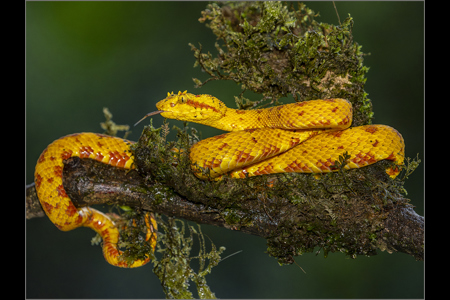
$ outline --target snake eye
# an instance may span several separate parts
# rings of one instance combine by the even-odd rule
[[[186,97],[182,96],[179,98],[181,103],[186,103],[187,99],[186,101]]]

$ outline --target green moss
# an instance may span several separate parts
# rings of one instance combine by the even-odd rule
[[[171,219],[167,220],[158,219],[162,231],[160,241],[157,246],[157,252],[161,254],[163,258],[153,261],[154,267],[153,271],[160,279],[167,298],[186,299],[193,299],[194,297],[191,291],[189,290],[190,282],[194,283],[197,289],[197,294],[200,299],[216,299],[215,295],[210,289],[206,281],[205,276],[211,273],[213,267],[217,266],[221,259],[220,255],[225,250],[224,246],[217,249],[213,243],[211,243],[211,251],[206,252],[206,243],[200,227],[187,226],[190,234],[186,235],[186,227],[185,223],[179,220]],[[194,237],[197,237],[197,241],[199,245],[199,253],[195,256],[191,256],[191,251],[195,242]],[[197,271],[191,266],[192,260],[198,260],[199,267]]]
[[[359,45],[352,38],[353,20],[350,16],[343,21],[341,26],[317,22],[313,11],[300,3],[296,9],[293,4],[286,5],[277,1],[265,2],[231,2],[220,5],[216,3],[209,4],[202,14],[201,22],[205,22],[221,42],[216,44],[217,56],[202,52],[202,46],[198,48],[190,44],[197,60],[195,65],[200,67],[211,77],[203,82],[197,78],[193,80],[199,88],[211,80],[231,80],[240,85],[243,91],[236,101],[239,108],[246,108],[260,104],[260,102],[251,102],[242,95],[247,89],[261,95],[263,99],[278,103],[280,99],[292,95],[296,101],[332,98],[346,98],[353,104],[355,113],[354,120],[355,125],[369,124],[373,115],[371,103],[363,89],[368,68],[363,65],[363,54]]]
[[[148,254],[153,259],[154,255],[149,243],[145,239],[145,235],[147,228],[144,219],[146,214],[135,210],[130,210],[122,213],[121,216],[122,220],[117,220],[116,224],[121,228],[120,235],[119,247],[124,249],[122,258],[130,264],[134,261],[139,260],[145,260]]]

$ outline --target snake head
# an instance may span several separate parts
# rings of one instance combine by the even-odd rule
[[[166,118],[199,123],[214,127],[212,124],[223,117],[227,109],[224,103],[215,97],[208,95],[195,95],[184,91],[177,94],[172,93],[168,93],[166,98],[160,101],[156,105],[158,111],[161,111],[161,115]]]

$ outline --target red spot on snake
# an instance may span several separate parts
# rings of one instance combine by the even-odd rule
[[[297,160],[296,160],[291,163],[285,168],[283,169],[287,172],[310,172],[310,168],[303,163],[302,162],[298,163]]]
[[[265,157],[271,156],[280,152],[280,148],[276,147],[272,145],[268,145],[268,147],[264,147],[263,152],[261,156],[262,159],[267,158]]]
[[[92,226],[97,230],[95,231],[100,231],[102,232],[102,236],[108,236],[109,234],[109,230],[107,229],[103,229],[103,228],[105,224],[100,220],[91,220]],[[104,241],[107,242],[109,241]]]
[[[389,176],[393,176],[393,175],[397,176],[399,173],[401,169],[401,166],[396,166],[392,168],[388,168],[386,171],[386,172]]]
[[[374,141],[376,142],[372,144],[374,148],[375,147],[378,145],[379,141],[377,140]]]
[[[72,203],[71,201],[69,204],[69,205],[66,210],[66,214],[71,217],[77,213],[77,209]]]
[[[79,150],[79,157],[82,158],[87,158],[95,151],[89,146],[81,146]]]
[[[331,159],[326,159],[328,160],[323,161],[319,159],[319,160],[316,164],[316,165],[319,169],[323,171],[327,171],[331,170],[330,166],[334,165],[334,162],[331,161]]]
[[[272,163],[267,164],[264,168],[261,168],[256,171],[255,172],[256,175],[262,175],[269,174],[273,173],[273,168]]]
[[[95,160],[100,161],[102,161],[104,157],[104,155],[102,155],[102,153],[100,151],[95,154],[96,156],[95,155]]]
[[[321,120],[318,122],[322,125],[326,125],[324,126],[329,125],[331,124],[331,120],[329,119],[326,121]]]
[[[370,133],[372,134],[376,132],[377,131],[378,131],[377,127],[375,126],[367,126],[365,130],[365,131]]]
[[[336,107],[332,109],[332,112],[335,113],[338,109],[338,107]]]
[[[240,177],[238,178],[246,178],[246,176],[248,173],[247,169],[242,169],[241,171],[236,174]]]
[[[359,166],[363,166],[377,162],[379,160],[376,160],[374,155],[370,154],[370,152],[365,154],[360,152],[352,159],[350,160]]]
[[[290,143],[289,141],[289,146],[292,147],[300,143],[300,139],[298,138],[291,138]]]
[[[47,151],[47,147],[42,153],[39,158],[37,163],[41,163],[45,161],[45,155]]]
[[[108,163],[109,164],[113,166],[124,167],[126,163],[130,158],[127,154],[123,153],[119,153],[116,149],[116,151],[110,151],[109,153],[110,159]]]
[[[396,157],[393,152],[385,159],[389,160],[394,161],[396,160]]]
[[[43,179],[43,177],[39,174],[35,174],[35,184],[37,188],[39,188]]]
[[[68,159],[68,158],[72,157],[73,151],[71,150],[67,150],[69,151],[63,151],[61,154],[61,158],[64,160]]]
[[[239,163],[244,163],[248,161],[251,161],[255,159],[255,157],[249,154],[244,152],[245,151],[236,151],[237,157],[236,161]]]
[[[115,257],[120,255],[119,252],[119,251],[114,244],[108,243],[104,243],[104,251],[109,254],[110,257]]]
[[[54,169],[54,175],[57,177],[61,178],[62,176],[63,167],[61,166],[55,166]]]
[[[226,143],[224,143],[219,147],[217,148],[222,151],[225,147],[230,146]]]
[[[56,207],[54,207],[50,204],[46,202],[42,202],[41,205],[42,205],[44,210],[49,214],[51,214],[53,209]]]
[[[332,132],[328,133],[328,134],[333,136],[337,138],[340,138],[344,132],[345,131],[334,131],[336,132]]]
[[[292,122],[294,121],[289,120],[287,121],[286,122],[286,127],[291,128],[296,128],[296,125]]]
[[[190,99],[187,101],[187,105],[194,106],[192,107],[203,109],[210,109],[216,112],[219,112],[219,110],[214,107],[204,103],[196,101]]]
[[[60,184],[56,189],[57,192],[59,197],[68,197],[66,193],[62,184]]]
[[[351,120],[349,116],[346,116],[342,121],[338,122],[338,125],[345,125],[351,122]]]
[[[54,180],[54,179],[55,178],[51,177],[47,179],[47,182],[51,184]]]
[[[220,159],[214,159],[210,161],[204,161],[202,167],[205,169],[210,168],[208,169],[218,168],[222,162],[222,160]]]

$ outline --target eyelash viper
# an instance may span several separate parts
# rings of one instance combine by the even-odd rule
[[[117,167],[129,169],[133,169],[133,159],[129,146],[132,142],[122,139],[101,134],[89,133],[79,133],[63,137],[55,141],[46,148],[40,156],[35,167],[35,183],[36,191],[42,207],[52,223],[56,225],[61,231],[68,231],[82,226],[89,227],[97,232],[103,238],[103,253],[107,262],[115,266],[127,268],[139,267],[149,262],[150,258],[135,261],[130,264],[121,259],[122,251],[118,250],[119,231],[114,222],[106,215],[99,211],[89,207],[76,208],[64,190],[62,179],[63,161],[71,157],[90,158]],[[152,215],[147,214],[145,220],[148,230],[146,238],[154,252],[156,244],[156,235],[157,225]]]
[[[215,97],[208,95],[196,95],[185,92],[168,93],[166,98],[156,104],[158,111],[147,114],[138,123],[148,116],[159,114],[166,118],[199,123],[230,132],[200,141],[190,148],[190,157],[193,172],[201,179],[218,178],[227,173],[234,178],[286,172],[319,173],[338,171],[334,164],[346,151],[350,156],[344,169],[360,168],[382,160],[394,161],[396,166],[387,168],[386,173],[394,179],[399,173],[404,160],[404,141],[400,133],[393,128],[385,125],[369,125],[349,128],[352,122],[352,104],[344,99],[315,100],[283,105],[265,109],[241,110],[227,108],[224,103]]]
[[[347,100],[339,99],[315,100],[256,110],[240,110],[227,108],[223,102],[210,95],[194,95],[186,92],[168,93],[167,97],[156,104],[158,111],[147,114],[138,123],[148,116],[159,114],[166,118],[195,122],[231,132],[200,141],[191,147],[190,157],[194,174],[201,179],[218,178],[227,173],[234,178],[286,172],[323,173],[337,171],[333,164],[346,152],[351,155],[344,169],[363,167],[384,159],[394,161],[396,166],[387,168],[386,173],[394,179],[399,173],[404,160],[404,141],[400,133],[391,127],[384,125],[369,125],[349,128],[352,121],[352,106]],[[121,258],[122,253],[117,247],[119,232],[113,221],[103,213],[88,207],[76,208],[66,193],[62,184],[63,161],[73,156],[93,159],[110,165],[128,169],[133,168],[133,158],[129,147],[133,142],[105,135],[92,133],[79,133],[63,137],[55,141],[46,148],[38,159],[35,170],[35,185],[39,200],[48,217],[60,230],[67,231],[83,226],[92,228],[102,236],[104,257],[110,264],[121,267],[138,267],[147,263],[149,258],[128,264]],[[150,216],[145,219],[149,230],[147,237],[153,250],[156,245],[157,222]]]

